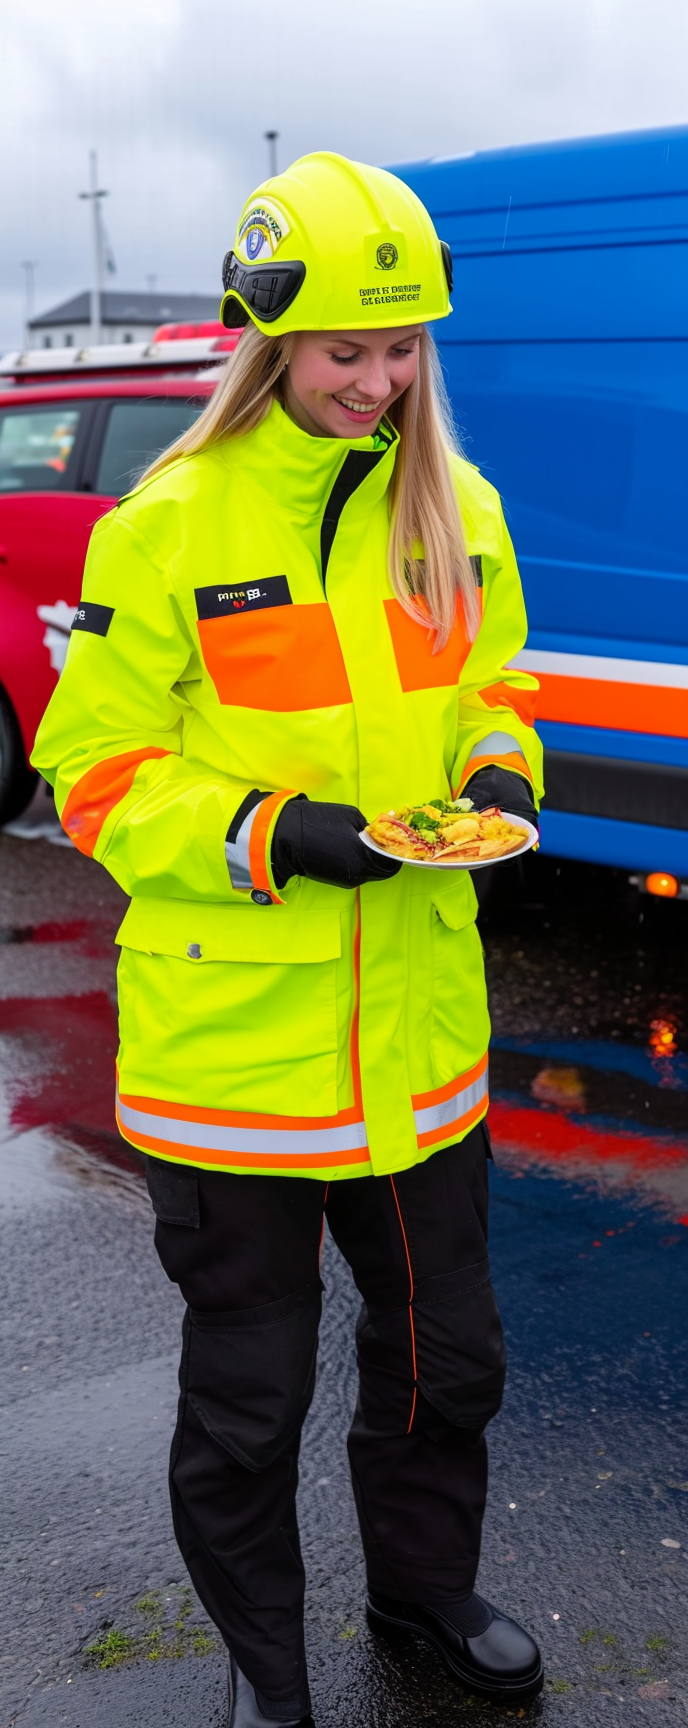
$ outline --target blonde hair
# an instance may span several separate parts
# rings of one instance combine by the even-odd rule
[[[398,599],[410,616],[436,631],[436,650],[445,644],[453,626],[460,598],[469,638],[475,637],[480,616],[473,571],[466,550],[462,525],[448,459],[450,453],[460,454],[435,344],[425,327],[421,332],[418,370],[414,381],[392,405],[386,417],[401,436],[390,492],[389,574]],[[214,393],[200,417],[145,471],[147,480],[181,456],[197,454],[228,438],[241,436],[254,430],[267,414],[275,396],[281,397],[279,379],[290,356],[292,336],[268,337],[251,324],[246,327]],[[423,555],[414,555],[419,542]]]

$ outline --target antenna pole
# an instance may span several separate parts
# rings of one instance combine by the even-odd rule
[[[25,274],[25,285],[24,300],[25,304],[24,333],[24,345],[26,349],[30,348],[32,340],[31,322],[34,316],[35,304],[35,272],[37,265],[36,261],[22,261],[21,267]]]
[[[264,133],[264,137],[268,144],[269,158],[269,167],[270,177],[275,177],[278,171],[277,166],[277,141],[279,137],[279,132],[275,130],[269,130]]]
[[[104,285],[104,245],[102,219],[100,201],[108,195],[106,190],[98,187],[97,151],[92,149],[89,153],[89,191],[80,193],[79,198],[91,203],[92,217],[93,272],[93,284],[91,292],[91,343],[95,346],[102,341],[102,301]]]

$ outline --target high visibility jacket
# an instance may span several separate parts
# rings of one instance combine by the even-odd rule
[[[536,680],[508,667],[527,634],[521,586],[497,494],[471,465],[453,460],[460,510],[484,611],[472,646],[460,612],[446,647],[433,655],[433,635],[401,608],[388,577],[389,487],[399,439],[391,428],[353,441],[309,437],[275,404],[256,431],[177,462],[127,497],[94,528],[64,673],[40,728],[32,762],[54,784],[61,821],[77,848],[101,861],[133,899],[118,935],[120,1019],[118,1119],[124,1137],[150,1154],[209,1168],[338,1178],[399,1171],[462,1137],[487,1110],[488,1011],[470,873],[403,867],[395,878],[351,891],[296,878],[278,893],[270,862],[272,832],[284,803],[293,794],[359,806],[370,820],[384,809],[458,792],[483,763],[500,763],[530,777],[539,795],[541,750],[532,726]]]

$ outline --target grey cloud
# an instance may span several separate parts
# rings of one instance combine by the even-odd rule
[[[219,292],[219,265],[243,198],[266,174],[265,128],[277,127],[282,165],[313,148],[330,148],[373,161],[390,162],[542,139],[681,122],[688,117],[684,69],[688,48],[688,7],[680,0],[564,0],[365,0],[348,0],[345,8],[315,0],[263,0],[259,9],[211,0],[119,0],[116,8],[84,0],[5,0],[5,63],[0,160],[4,244],[0,286],[0,349],[20,341],[22,308],[20,259],[36,259],[38,309],[87,285],[91,277],[87,216],[76,195],[86,182],[88,148],[98,146],[101,182],[111,191],[104,211],[118,267],[113,286],[139,288],[153,271],[161,288]]]

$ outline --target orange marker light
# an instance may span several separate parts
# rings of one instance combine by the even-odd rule
[[[675,876],[666,873],[654,872],[646,877],[645,886],[648,893],[660,897],[674,898],[679,894],[679,883]]]

